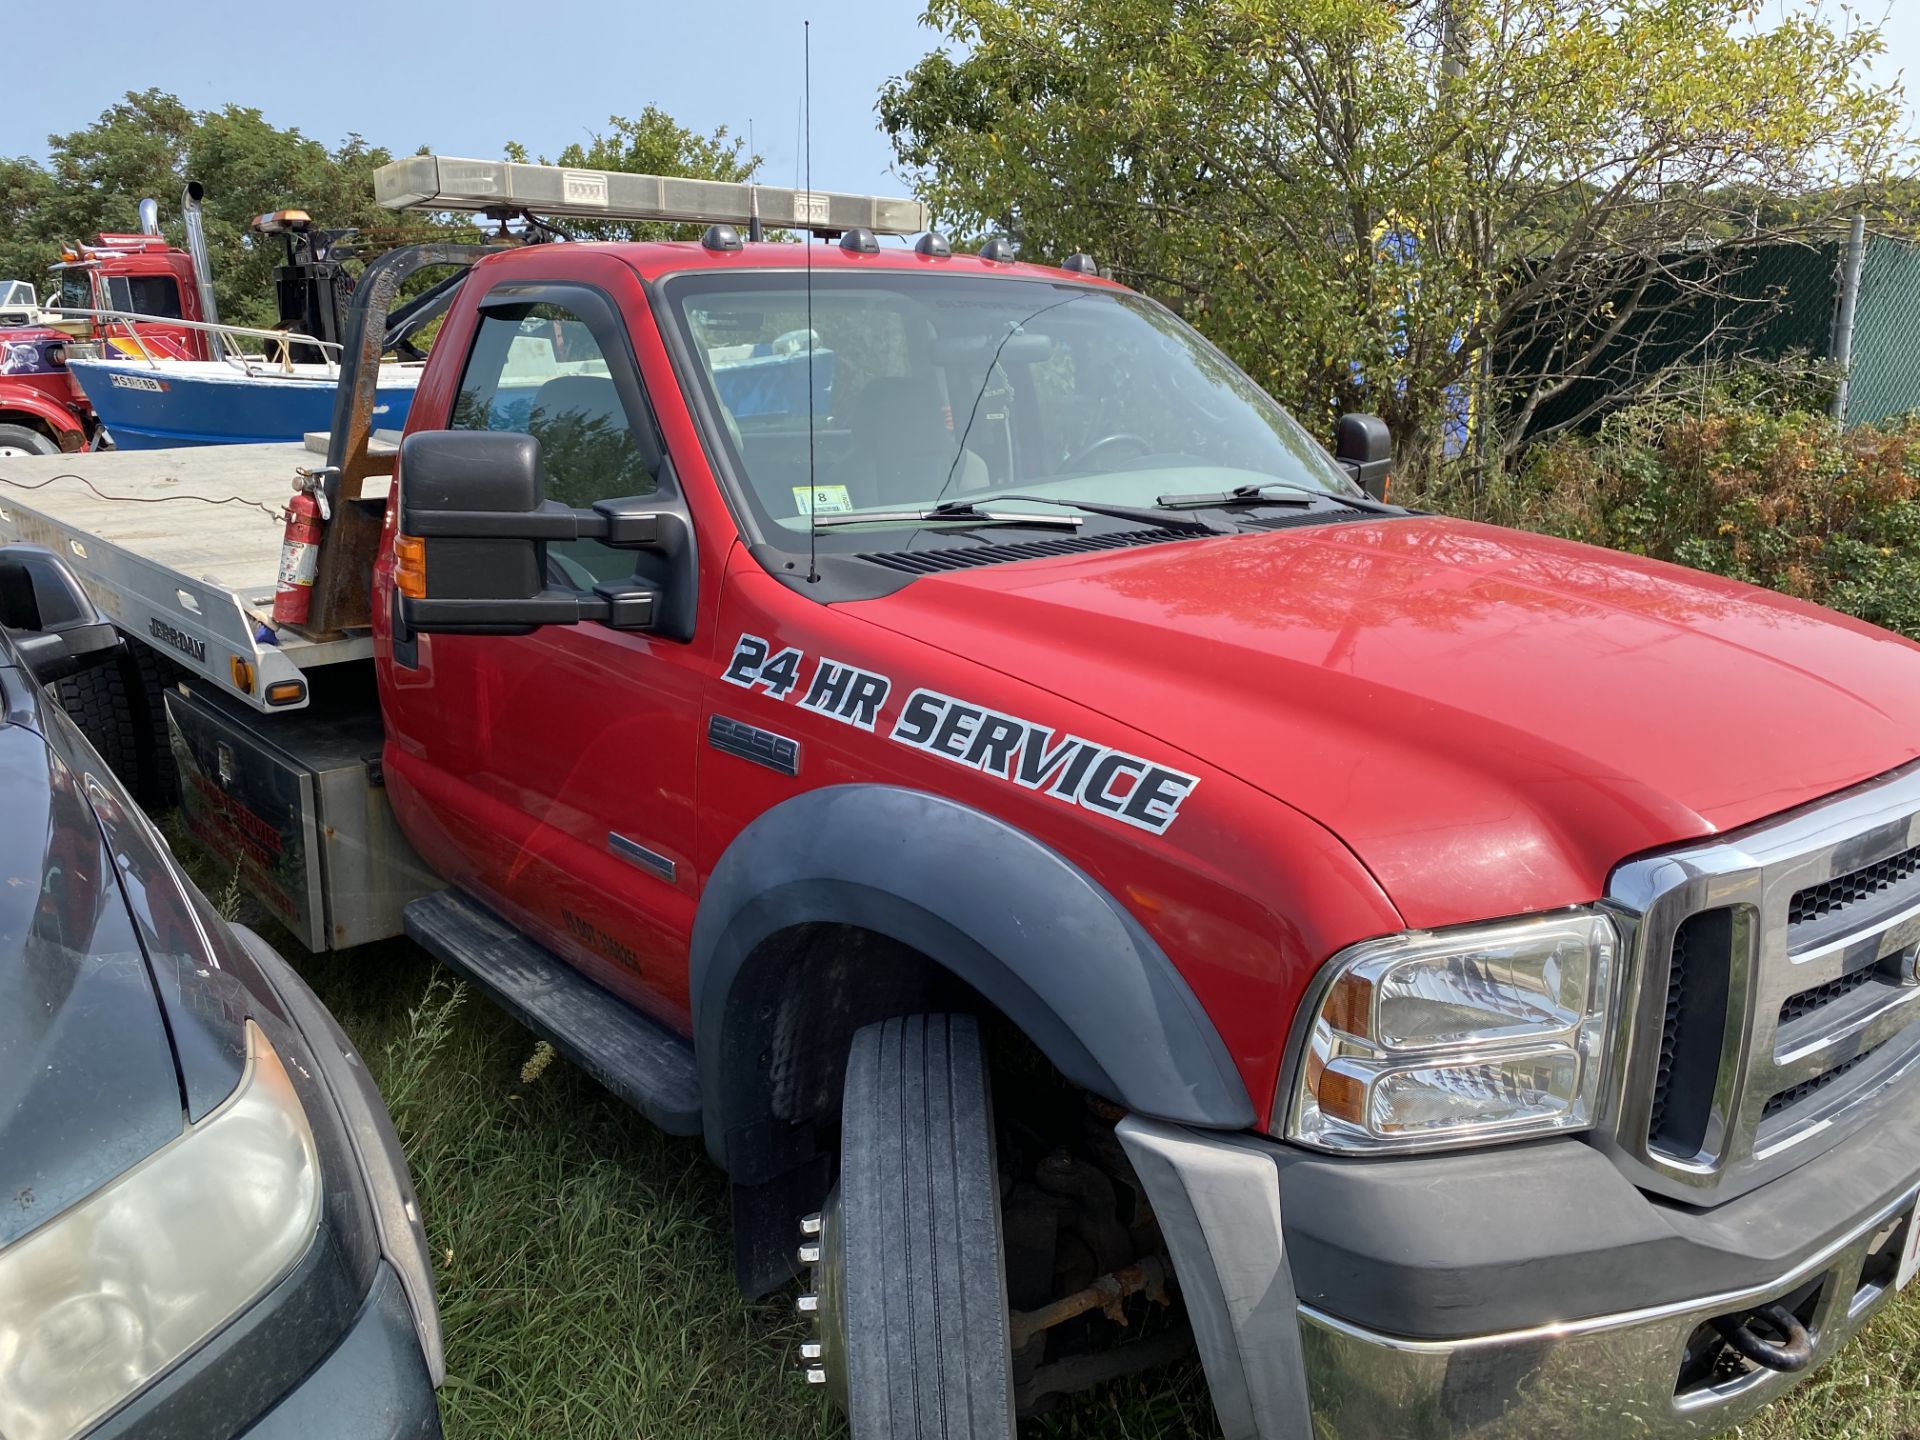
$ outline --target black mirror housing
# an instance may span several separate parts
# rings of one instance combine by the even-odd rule
[[[1383,419],[1372,414],[1347,413],[1339,418],[1336,435],[1336,458],[1369,497],[1381,500],[1386,498],[1392,463],[1392,442],[1390,429]]]
[[[402,582],[398,616],[405,629],[424,633],[523,634],[543,625],[596,621],[618,629],[651,630],[690,639],[693,595],[686,583],[692,567],[691,530],[678,507],[633,501],[603,501],[583,511],[545,500],[542,447],[531,434],[484,431],[423,431],[405,438],[399,457],[401,543],[422,547],[411,586],[404,556],[395,569]],[[593,538],[613,548],[658,552],[676,563],[665,587],[636,576],[631,583],[598,583],[590,593],[547,584],[547,543]]]
[[[33,544],[0,545],[0,629],[4,629],[14,650],[38,683],[50,683],[116,657],[123,647],[118,632],[92,602],[72,572],[54,552]]]

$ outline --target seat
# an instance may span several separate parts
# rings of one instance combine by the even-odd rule
[[[565,375],[546,381],[534,394],[526,428],[541,444],[549,497],[574,507],[588,506],[597,500],[651,493],[656,484],[645,467],[614,381],[607,376]]]
[[[934,385],[911,377],[889,377],[870,381],[855,400],[850,421],[851,452],[833,473],[836,481],[846,486],[856,506],[926,504],[936,497],[985,488],[991,481],[985,461],[971,450],[960,450],[960,464],[954,465],[958,440]]]

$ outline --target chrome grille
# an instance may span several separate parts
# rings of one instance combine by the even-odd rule
[[[1879,977],[1878,968],[1864,968],[1795,994],[1782,1006],[1779,1024],[1784,1028],[1843,999],[1865,985],[1874,983]]]
[[[1920,848],[1914,848],[1821,884],[1806,888],[1795,894],[1789,908],[1788,923],[1790,928],[1802,927],[1827,918],[1895,888],[1920,873]]]
[[[1920,945],[1920,764],[1764,824],[1619,868],[1609,889],[1630,933],[1630,1008],[1603,1142],[1644,1188],[1701,1205],[1731,1197],[1790,1170],[1853,1132],[1910,1089],[1920,1064],[1920,988],[1914,984],[1913,954]]]

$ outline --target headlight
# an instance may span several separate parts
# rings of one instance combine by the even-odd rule
[[[1289,1114],[1288,1138],[1325,1149],[1348,1151],[1414,1150],[1581,1129],[1591,1125],[1602,1081],[1618,937],[1610,919],[1583,913],[1436,933],[1408,934],[1364,943],[1336,956],[1297,1064]]]
[[[204,1340],[292,1269],[311,1243],[321,1217],[321,1183],[314,1140],[288,1076],[262,1031],[247,1022],[248,1063],[235,1093],[196,1125],[123,1175],[0,1253],[0,1433],[8,1440],[67,1440],[145,1386],[151,1378]]]

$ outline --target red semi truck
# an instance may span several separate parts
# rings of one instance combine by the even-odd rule
[[[157,358],[207,359],[207,334],[192,327],[214,319],[190,252],[170,246],[160,232],[156,201],[140,202],[141,233],[100,233],[91,243],[68,246],[53,271],[60,289],[52,304],[42,311],[32,286],[23,281],[0,281],[0,457],[77,451],[101,442],[100,425],[86,396],[67,368],[68,358],[84,355],[150,355]],[[183,193],[183,207],[197,231],[200,189],[196,184]],[[104,311],[151,317],[140,321],[107,319]]]
[[[388,204],[714,222],[702,242],[417,249],[376,263],[356,294],[348,373],[325,457],[288,446],[90,460],[99,492],[278,502],[304,484],[328,514],[308,627],[270,627],[280,528],[242,505],[173,509],[0,484],[0,533],[59,548],[128,635],[173,666],[164,693],[189,821],[311,946],[345,946],[404,929],[670,1132],[699,1135],[731,1181],[740,1283],[762,1294],[804,1276],[804,1374],[846,1404],[856,1440],[1004,1436],[1050,1396],[1197,1349],[1228,1437],[1717,1435],[1791,1389],[1914,1277],[1920,1180],[1920,647],[1794,600],[1683,569],[1384,504],[1382,427],[1353,416],[1334,458],[1180,320],[1072,258],[1060,269],[875,238],[925,227],[915,204],[419,156],[381,173]],[[367,435],[372,339],[405,270],[468,263],[398,449]],[[742,244],[749,219],[839,241]],[[56,461],[0,461],[5,481],[34,484]]]

